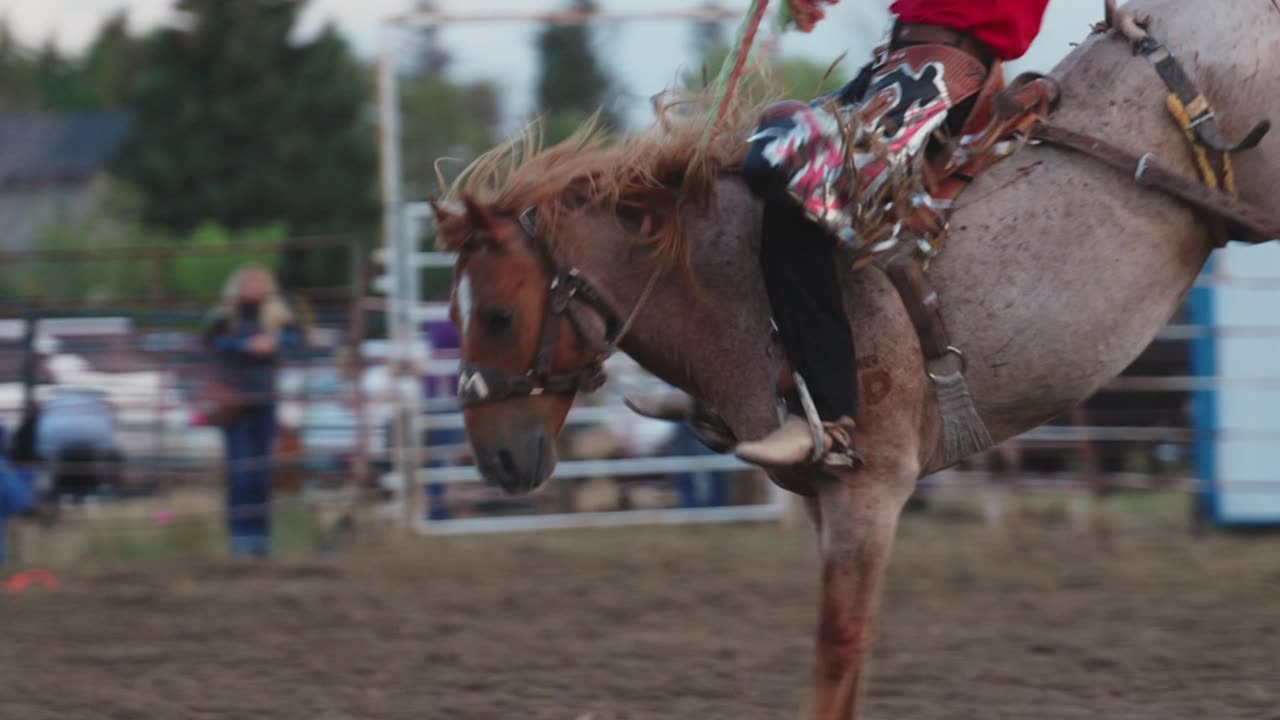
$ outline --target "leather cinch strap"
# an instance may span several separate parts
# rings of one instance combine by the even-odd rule
[[[1280,238],[1280,217],[1274,214],[1213,189],[1200,182],[1188,179],[1165,168],[1149,154],[1138,156],[1103,140],[1048,124],[1043,124],[1034,131],[1033,138],[1052,145],[1082,153],[1131,176],[1140,184],[1163,192],[1180,200],[1197,209],[1224,219],[1255,234],[1264,241]]]
[[[894,259],[886,267],[886,273],[901,297],[919,337],[923,353],[927,361],[939,360],[947,355],[951,346],[949,335],[942,320],[938,296],[929,283],[921,265],[909,254]]]
[[[1233,227],[1234,240],[1263,242],[1280,238],[1280,216],[1240,200],[1216,187],[1187,178],[1166,168],[1150,154],[1138,155],[1099,138],[1042,121],[1031,127],[1030,135],[1033,140],[1086,155],[1133,178],[1137,183],[1168,195],[1214,218],[1219,218]],[[1013,117],[1025,112],[1042,97],[1054,98],[1059,92],[1050,78],[1020,78],[996,101],[1000,113]]]

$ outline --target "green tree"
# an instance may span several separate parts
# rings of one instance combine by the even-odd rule
[[[40,93],[33,53],[18,42],[5,18],[0,16],[0,110],[14,112],[34,109],[39,106]]]
[[[84,109],[117,108],[125,106],[132,85],[143,66],[145,50],[143,40],[129,33],[127,14],[122,11],[107,19],[99,30],[80,63],[80,83],[86,90],[87,102]]]
[[[692,25],[692,47],[695,55],[700,58],[706,58],[718,49],[725,48],[729,45],[724,22],[713,20],[697,20]],[[723,6],[716,2],[707,2],[702,5],[702,9],[717,10]]]
[[[77,86],[80,81],[77,64],[73,58],[63,56],[55,44],[50,39],[34,53],[33,66],[35,86],[34,93],[40,109],[57,110],[78,106],[84,98],[78,97]]]
[[[156,279],[154,265],[135,259],[85,258],[60,261],[34,261],[3,269],[5,284],[19,297],[47,301],[70,301],[89,304],[107,303],[127,298],[146,298],[152,291]],[[37,230],[34,248],[45,250],[80,250],[97,247],[142,246],[170,242],[164,233],[142,227],[136,222],[142,199],[134,189],[105,177],[99,177],[89,188],[89,210],[84,216],[72,222],[48,225]]]
[[[369,100],[365,69],[356,62],[345,39],[331,26],[326,26],[316,39],[302,49],[298,66],[290,81],[293,91],[287,96],[294,106],[282,108],[293,131],[286,129],[280,138],[281,172],[294,189],[285,192],[281,206],[275,211],[279,220],[296,235],[342,232],[366,233],[376,226],[379,212],[376,178],[377,168],[373,128],[368,121]],[[340,247],[321,250],[287,250],[279,276],[285,287],[336,286],[348,283],[348,257]]]
[[[362,68],[354,58],[347,43],[333,26],[326,26],[316,39],[300,50],[296,69],[289,74],[289,89],[279,107],[287,126],[278,139],[282,165],[280,169],[292,191],[286,192],[279,216],[294,232],[307,233],[362,230],[377,222],[378,207],[373,126],[368,122],[370,106]]]
[[[205,223],[182,237],[138,223],[141,197],[134,189],[105,177],[96,180],[90,190],[90,209],[85,216],[75,221],[42,227],[36,237],[36,248],[50,250],[82,250],[105,247],[172,247],[176,244],[199,249],[216,248],[225,252],[178,254],[158,263],[136,258],[92,258],[32,262],[0,269],[0,285],[17,297],[95,305],[144,300],[156,293],[167,298],[175,298],[181,303],[208,303],[217,297],[228,275],[242,264],[254,263],[280,269],[282,256],[276,248],[263,248],[264,244],[279,243],[287,237],[281,225],[232,231],[214,223]]]
[[[786,97],[807,100],[839,89],[850,80],[838,67],[832,68],[800,58],[774,57],[771,62],[763,79],[783,93]],[[728,47],[722,45],[710,49],[704,57],[703,68],[696,72],[685,73],[685,87],[696,88],[704,87],[705,83],[714,81],[729,52]],[[746,83],[760,82],[762,78],[755,76],[747,78]]]
[[[328,27],[313,41],[301,44],[292,40],[302,3],[291,0],[179,0],[176,8],[186,16],[181,28],[159,31],[149,41],[144,66],[129,97],[136,123],[131,144],[119,155],[118,172],[141,189],[145,197],[144,220],[183,234],[210,220],[236,230],[285,223],[293,233],[365,230],[376,222],[375,169],[371,130],[365,121],[366,97],[362,73],[341,36]]]
[[[436,163],[447,180],[467,162],[496,142],[501,109],[496,90],[489,82],[457,83],[445,75],[426,74],[406,79],[402,86],[403,146],[404,170],[409,197],[421,197],[437,186]]]
[[[183,240],[185,245],[194,248],[216,249],[225,253],[202,255],[179,255],[172,261],[167,279],[170,284],[168,290],[177,297],[210,300],[219,296],[228,277],[241,266],[252,263],[279,271],[282,255],[274,248],[263,248],[262,245],[282,242],[286,236],[284,228],[278,225],[232,232],[215,223],[204,223]]]
[[[297,21],[305,2],[294,0],[178,0],[176,7],[186,18],[179,28],[159,31],[148,42],[144,63],[128,99],[136,121],[130,144],[118,155],[117,172],[140,188],[145,196],[144,220],[183,236],[211,221],[234,231],[283,226],[292,235],[369,231],[377,225],[376,164],[364,69],[355,60],[347,43],[331,25],[309,42],[295,41]],[[345,259],[336,252],[287,252],[281,275],[285,286],[334,285],[346,282]]]
[[[428,75],[442,75],[446,73],[453,60],[452,55],[445,49],[440,41],[440,26],[436,24],[429,24],[419,30],[416,37],[417,43],[414,61],[414,68],[417,73]],[[413,5],[417,12],[436,12],[439,8],[438,3],[433,0],[420,0]]]
[[[487,81],[460,82],[449,76],[453,58],[439,41],[437,27],[426,28],[419,36],[411,69],[401,81],[402,153],[407,197],[421,197],[432,192],[439,192],[436,173],[437,165],[448,181],[467,162],[497,142],[501,110],[498,93],[493,84]],[[418,2],[418,10],[435,10],[434,2]]]
[[[119,13],[106,21],[85,53],[78,57],[64,55],[51,41],[36,49],[24,47],[16,41],[5,22],[0,17],[0,109],[11,111],[81,111],[122,107],[129,88],[141,67],[143,48],[142,41],[129,34],[126,15]]]
[[[618,116],[607,106],[615,85],[596,57],[589,25],[560,25],[552,23],[547,25],[537,36],[537,48],[540,60],[537,94],[538,109],[545,116],[547,141],[554,142],[563,139],[595,112],[600,111],[602,120],[609,125],[619,125]],[[590,14],[598,9],[594,0],[571,0],[569,10]]]

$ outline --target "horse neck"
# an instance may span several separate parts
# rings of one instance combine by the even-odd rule
[[[772,340],[769,307],[759,268],[759,205],[737,179],[720,183],[707,206],[689,209],[684,218],[690,244],[691,273],[697,284],[676,268],[660,277],[620,348],[655,376],[696,396],[715,408],[739,434],[760,435],[777,425],[773,388],[783,368],[782,354]],[[572,261],[613,297],[620,309],[628,313],[638,300],[649,277],[647,250],[619,228],[611,218],[595,218],[580,230],[589,241],[575,244]]]

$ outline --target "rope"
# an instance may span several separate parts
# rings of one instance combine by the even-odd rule
[[[752,0],[729,53],[717,76],[717,88],[713,104],[714,110],[711,121],[704,133],[699,146],[700,150],[707,146],[731,106],[746,69],[753,45],[764,19],[770,0]],[[810,32],[824,16],[821,5],[833,5],[840,0],[783,0],[777,16],[779,30],[784,31],[793,26],[803,32]]]
[[[715,109],[711,122],[705,131],[700,143],[700,149],[705,148],[722,122],[731,104],[745,71],[746,63],[768,7],[768,0],[753,0],[741,25],[734,43],[718,75],[717,88],[714,104]]]
[[[609,354],[615,351],[623,339],[629,332],[638,316],[650,297],[661,275],[661,271],[655,271],[651,275],[631,312],[625,319],[613,341],[610,343]]]
[[[1222,170],[1220,174],[1214,167],[1212,159],[1207,148],[1196,138],[1194,131],[1194,120],[1187,108],[1177,94],[1169,93],[1166,103],[1168,110],[1190,144],[1197,167],[1205,184],[1212,189],[1225,191],[1233,197],[1238,197],[1238,193],[1232,161],[1229,154],[1221,153]],[[1212,112],[1202,95],[1196,103],[1205,105],[1204,110],[1207,114]]]
[[[1184,104],[1176,94],[1170,93],[1167,97],[1166,103],[1168,110],[1178,125],[1182,130],[1191,147],[1197,167],[1205,184],[1215,190],[1220,189],[1218,174],[1213,168],[1205,148],[1196,141],[1191,124],[1192,120]]]

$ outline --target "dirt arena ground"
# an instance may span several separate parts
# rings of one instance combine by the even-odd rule
[[[808,677],[815,595],[813,544],[806,530],[746,526],[592,531],[539,535],[428,540],[394,554],[260,565],[216,561],[140,563],[66,571],[63,591],[0,597],[0,718],[20,720],[470,719],[529,718],[564,720],[799,718]],[[976,525],[909,517],[895,559],[869,702],[870,718],[1051,720],[1061,718],[1280,719],[1280,537],[1215,537],[1199,540],[1168,530],[1131,531],[1105,553],[1064,528],[1038,530],[1019,548]]]

